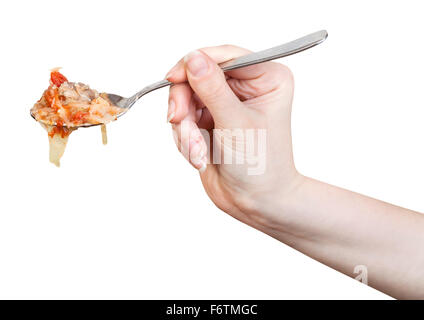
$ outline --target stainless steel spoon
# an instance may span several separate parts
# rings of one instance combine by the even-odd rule
[[[328,34],[326,30],[322,30],[303,37],[276,47],[253,53],[222,63],[220,66],[224,72],[227,71],[252,65],[276,59],[297,53],[313,47],[321,43],[327,38]],[[119,117],[126,113],[140,98],[146,94],[158,89],[171,85],[172,83],[166,80],[162,80],[146,87],[132,96],[127,98],[114,94],[107,93],[107,95],[111,103],[123,109],[123,111],[117,116]],[[77,127],[88,127],[101,125],[101,123],[97,124],[91,124],[81,125]],[[35,118],[33,114],[30,115]]]

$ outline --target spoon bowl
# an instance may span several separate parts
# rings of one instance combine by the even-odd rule
[[[276,59],[291,55],[311,48],[323,42],[328,36],[327,30],[322,30],[273,48],[268,49],[258,52],[249,54],[220,64],[220,66],[224,72]],[[122,111],[116,116],[118,118],[125,114],[142,96],[155,90],[171,85],[172,83],[167,80],[161,80],[146,87],[129,98],[126,98],[116,94],[106,93],[108,94],[101,94],[108,99],[111,104],[122,109]],[[71,128],[76,129],[80,127],[91,127],[105,124],[103,123],[98,123],[94,124],[82,124]],[[42,120],[41,122],[47,125],[57,125],[54,123],[48,123]],[[31,116],[36,119],[32,113],[31,111]]]

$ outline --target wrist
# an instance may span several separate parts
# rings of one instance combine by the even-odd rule
[[[302,198],[303,190],[309,182],[310,179],[295,171],[292,175],[290,179],[285,179],[286,183],[282,183],[277,179],[275,184],[271,184],[269,188],[244,196],[240,204],[239,208],[249,219],[249,224],[262,231],[275,237],[275,233],[283,233],[290,228],[294,232],[293,228],[298,229],[300,233],[304,223],[299,220],[296,214],[297,208]]]

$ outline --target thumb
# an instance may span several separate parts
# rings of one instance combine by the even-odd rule
[[[227,128],[238,126],[238,122],[242,121],[241,117],[243,106],[241,102],[228,85],[224,74],[220,67],[208,56],[201,51],[193,51],[184,58],[184,63],[189,83],[191,87],[205,106],[208,108],[214,120],[216,126]]]

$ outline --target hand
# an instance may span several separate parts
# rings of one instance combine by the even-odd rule
[[[288,193],[299,178],[293,162],[290,126],[291,109],[294,87],[292,74],[287,67],[279,63],[269,62],[223,73],[218,64],[249,53],[249,51],[238,47],[226,45],[217,47],[211,47],[192,52],[178,62],[167,75],[167,79],[174,83],[170,89],[169,100],[168,121],[172,123],[176,143],[179,149],[191,164],[199,170],[203,185],[208,195],[218,207],[236,218],[261,230],[266,224],[273,224],[274,216],[263,216],[257,208],[269,195],[278,189],[280,194]],[[246,149],[253,146],[257,151],[254,155]],[[232,163],[224,162],[225,157],[230,157]],[[256,134],[254,138],[249,133]]]
[[[293,78],[288,68],[280,64],[269,62],[223,73],[217,64],[247,54],[247,50],[232,46],[221,46],[202,49],[189,54],[168,73],[167,78],[174,83],[170,90],[168,120],[172,123],[178,148],[194,167],[199,169],[201,180],[208,195],[217,206],[234,217],[270,235],[321,262],[350,276],[357,277],[357,270],[362,270],[361,281],[391,295],[401,298],[424,298],[424,218],[422,214],[401,208],[302,176],[296,170],[293,162],[290,125],[291,108],[293,93]],[[253,147],[251,140],[247,139],[249,130],[258,134],[265,132],[267,139],[257,139],[253,146],[257,151],[256,156],[247,151]]]

